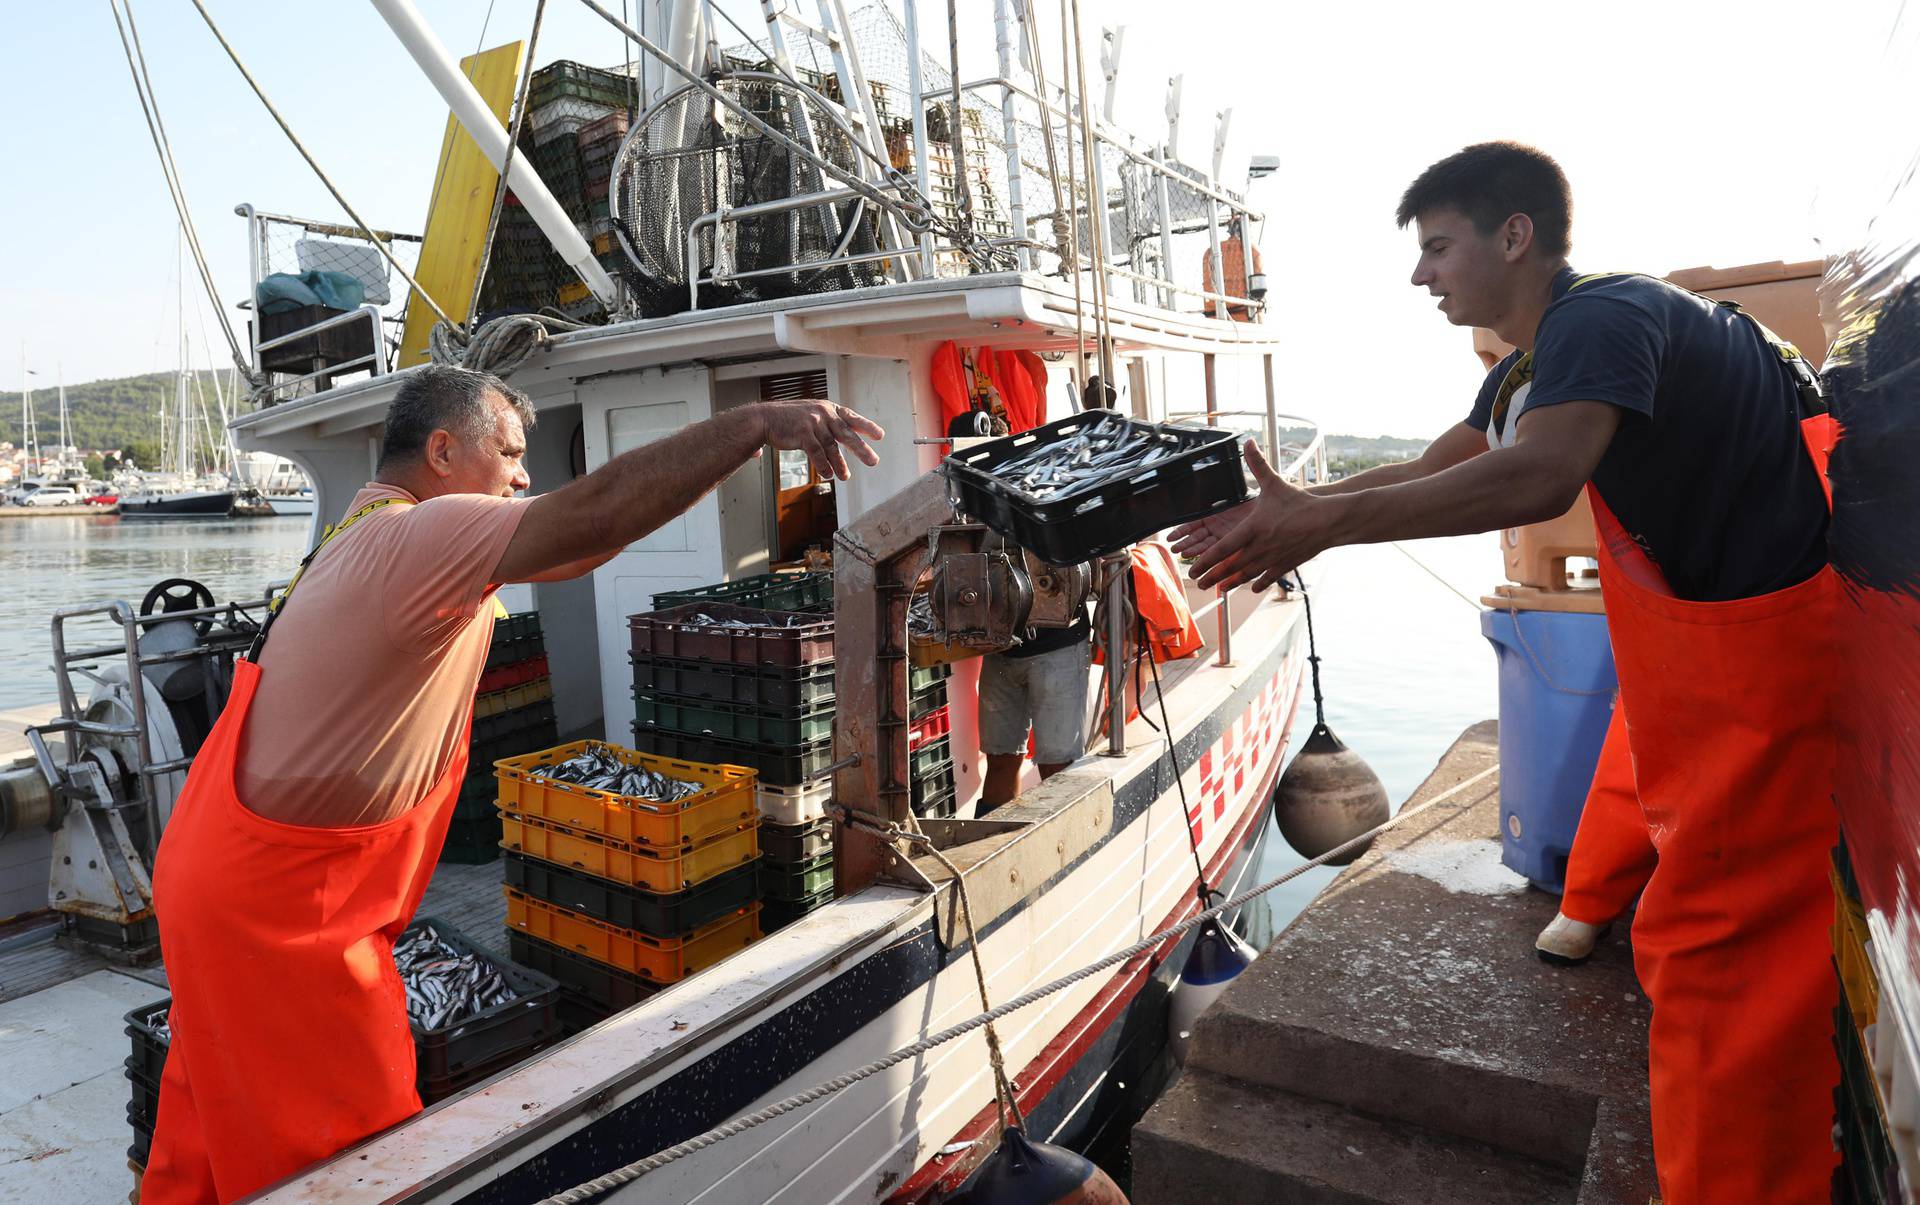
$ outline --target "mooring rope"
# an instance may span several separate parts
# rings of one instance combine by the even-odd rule
[[[1389,829],[1440,804],[1497,772],[1492,765],[1417,805],[1406,807],[1388,820],[1273,879],[1068,974],[862,1066],[754,1112],[732,1120],[685,1141],[543,1200],[539,1205],[582,1205],[604,1192],[631,1183],[646,1174],[831,1095],[1131,959],[1210,921],[1373,839]],[[930,844],[927,837],[901,832],[902,839]]]

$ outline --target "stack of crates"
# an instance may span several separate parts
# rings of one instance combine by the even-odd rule
[[[498,768],[498,799],[504,833],[508,938],[512,958],[559,981],[561,1017],[571,1028],[582,1028],[724,958],[760,937],[759,834],[754,774],[747,769],[654,756],[601,742],[581,741],[503,762]],[[703,786],[700,792],[670,803],[550,778],[547,770],[590,750],[611,755],[623,763]]]
[[[820,775],[833,760],[833,624],[830,617],[718,602],[694,601],[630,617],[633,651],[636,746],[663,756],[749,767],[758,774],[758,807],[763,816],[761,888],[773,929],[832,897],[833,881],[831,828],[824,809],[833,785]],[[710,597],[741,597],[731,584],[688,593]]]
[[[1878,1205],[1906,1199],[1899,1186],[1900,1170],[1889,1135],[1886,1089],[1889,1083],[1878,1076],[1871,1057],[1879,994],[1878,980],[1867,949],[1869,935],[1857,884],[1844,841],[1833,851],[1830,878],[1834,894],[1834,922],[1830,930],[1836,971],[1841,983],[1840,1001],[1834,1011],[1834,1042],[1842,1076],[1834,1091],[1836,1135],[1842,1158],[1834,1183],[1833,1200]]]
[[[561,60],[534,72],[516,154],[525,156],[610,273],[618,278],[626,263],[613,232],[608,199],[612,162],[629,129],[629,114],[637,110],[637,84],[631,76]],[[572,317],[583,318],[599,306],[510,192],[493,245],[481,305],[483,312],[556,306]]]
[[[947,680],[951,672],[948,663],[910,668],[911,695],[909,741],[912,809],[917,816],[943,818],[954,816],[958,802],[950,733],[950,709],[947,696]]]
[[[495,802],[495,761],[554,746],[559,740],[541,621],[537,611],[509,615],[496,621],[486,666],[477,688],[470,739],[469,764],[440,860],[455,863],[485,863],[498,858],[502,830]]]

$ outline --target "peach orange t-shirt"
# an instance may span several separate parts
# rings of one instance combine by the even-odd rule
[[[419,503],[399,487],[371,482],[352,499],[347,515],[382,497],[401,502],[370,512],[331,540],[308,567],[275,622],[260,658],[261,680],[241,743],[235,782],[242,802],[261,816],[290,824],[337,827],[383,823],[405,813],[436,783],[459,748],[493,628],[492,574],[524,514],[527,500],[472,494],[446,495]]]

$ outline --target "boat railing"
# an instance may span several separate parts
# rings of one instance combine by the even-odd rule
[[[248,296],[240,305],[251,312],[251,366],[256,380],[263,382],[255,395],[265,405],[331,387],[338,377],[360,373],[380,375],[390,371],[408,304],[408,290],[403,281],[396,287],[381,246],[403,264],[418,262],[421,236],[374,230],[379,246],[357,227],[259,210],[243,203],[234,212],[246,220],[250,277]],[[317,305],[271,315],[261,314],[258,302],[262,282],[275,275],[303,276],[311,272],[335,273],[359,284],[362,302],[350,308]]]
[[[782,73],[852,139],[876,121],[889,159],[907,173],[934,213],[934,228],[916,235],[883,222],[880,249],[734,270],[725,261],[729,226],[855,197],[850,189],[826,189],[693,215],[685,232],[690,299],[697,309],[701,285],[886,262],[896,278],[933,279],[1009,270],[1062,275],[1100,273],[1138,304],[1225,320],[1260,321],[1265,313],[1263,276],[1247,230],[1264,216],[1219,180],[1226,124],[1216,130],[1212,172],[1181,163],[1160,143],[1146,150],[1092,107],[1083,122],[1079,100],[1018,70],[1011,46],[1010,10],[1000,5],[999,67],[993,75],[962,81],[957,93],[945,64],[919,50],[918,0],[906,0],[903,26],[886,5],[870,5],[851,14],[852,37],[865,68],[842,85],[833,82],[846,63],[816,29],[788,18]],[[863,82],[875,104],[848,109],[832,98]],[[727,53],[730,64],[751,64],[760,51],[757,46]],[[1169,144],[1177,133],[1177,95],[1170,106]],[[741,78],[773,80],[764,70],[747,69]],[[1091,130],[1091,156],[1083,131]]]

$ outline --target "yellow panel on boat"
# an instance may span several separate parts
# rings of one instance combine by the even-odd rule
[[[423,288],[454,320],[465,322],[484,243],[499,173],[456,119],[450,113],[437,162],[436,181],[415,276]],[[522,63],[523,43],[517,41],[461,59],[462,70],[502,125],[507,123]],[[397,368],[423,364],[428,358],[428,337],[437,317],[415,294],[409,298]]]

